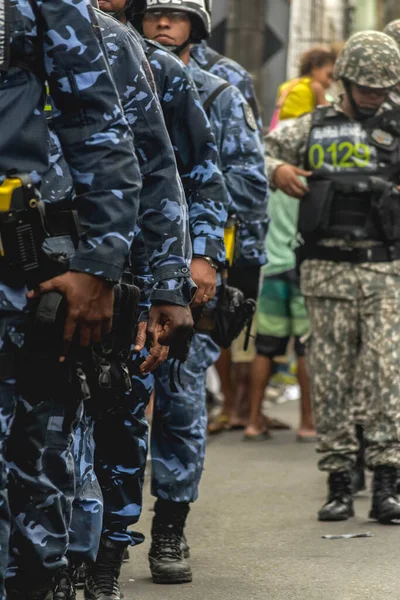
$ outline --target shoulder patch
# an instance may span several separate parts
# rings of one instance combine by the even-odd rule
[[[376,129],[372,132],[371,136],[374,141],[381,146],[387,147],[391,146],[394,140],[392,135],[391,134],[380,129]]]
[[[243,103],[243,110],[245,119],[247,124],[251,130],[256,131],[257,129],[257,123],[252,109],[249,104],[245,103],[244,105]]]

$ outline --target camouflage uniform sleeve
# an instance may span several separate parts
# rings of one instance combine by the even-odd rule
[[[152,302],[167,302],[184,306],[191,302],[193,285],[190,276],[190,267],[191,253],[189,239],[187,206],[177,169],[174,153],[165,125],[158,99],[154,95],[147,79],[146,70],[151,72],[141,46],[137,44],[129,29],[121,29],[118,38],[112,38],[112,43],[118,48],[115,59],[111,61],[112,71],[125,114],[134,134],[136,147],[143,183],[139,209],[139,222],[143,236],[148,259],[155,282],[151,295]],[[134,263],[137,259],[133,248],[130,259]],[[107,34],[104,30],[104,38],[107,46]],[[112,56],[112,49],[107,52]]]
[[[271,187],[274,187],[273,184],[274,173],[278,167],[286,163],[304,168],[307,146],[311,128],[312,114],[307,114],[290,123],[282,126],[269,133],[265,137],[265,154],[267,171]]]
[[[140,290],[139,311],[139,321],[147,320],[149,311],[151,304],[151,295],[154,285],[154,280],[147,257],[144,239],[140,227],[136,225],[135,233],[131,249],[135,260],[132,264],[131,269],[135,283]]]
[[[100,35],[89,0],[37,0],[43,30],[45,67],[51,95],[56,108],[53,123],[72,175],[77,196],[76,207],[85,232],[70,266],[72,270],[83,271],[115,281],[119,279],[129,252],[138,210],[141,181],[139,167],[134,151],[132,135],[127,125],[99,40]]]
[[[241,223],[239,230],[240,254],[238,265],[261,265],[266,263],[265,248],[265,240],[268,228],[267,204],[268,200],[268,186],[263,153],[263,149],[258,130],[252,111],[239,90],[231,86],[222,92],[217,100],[220,109],[218,121],[216,125],[221,128],[221,141],[220,156],[228,192],[231,198],[233,211],[237,214]]]
[[[208,120],[202,107],[200,98],[188,70],[178,63],[175,68],[171,66],[167,82],[164,86],[160,98],[172,143],[176,153],[179,173],[182,181],[189,210],[190,233],[192,242],[193,254],[209,256],[222,263],[225,259],[224,228],[227,218],[228,198],[219,163],[216,143]],[[157,51],[151,57],[152,68],[157,70]]]

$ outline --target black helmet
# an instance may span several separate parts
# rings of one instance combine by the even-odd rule
[[[142,22],[144,13],[148,11],[155,10],[171,9],[189,13],[192,23],[192,31],[188,43],[198,43],[210,36],[211,32],[211,8],[212,0],[132,0],[133,4],[132,12],[133,16],[129,19],[136,28],[142,33]]]

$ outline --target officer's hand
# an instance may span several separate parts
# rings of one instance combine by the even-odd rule
[[[205,260],[201,258],[194,258],[191,263],[191,276],[198,288],[192,303],[192,307],[197,307],[205,304],[214,297],[216,293],[217,271]]]
[[[278,167],[275,171],[273,178],[274,185],[290,196],[300,199],[310,190],[299,178],[299,176],[308,177],[312,175],[312,172],[304,170],[292,165],[285,164]]]
[[[177,336],[185,338],[192,329],[194,324],[190,308],[176,305],[153,305],[150,310],[147,331],[147,336],[150,342],[151,347],[158,343],[166,346],[170,345],[171,341]]]
[[[140,366],[139,370],[142,375],[145,375],[155,370],[160,365],[167,360],[169,352],[169,346],[162,346],[161,344],[157,343],[150,348],[150,354]],[[147,332],[147,322],[140,322],[138,325],[138,329],[135,342],[134,351],[139,353],[144,347],[146,342]]]
[[[101,278],[83,273],[70,271],[62,275],[41,283],[37,289],[29,292],[26,297],[31,298],[37,297],[46,292],[57,291],[64,295],[68,304],[68,311],[64,329],[64,353],[60,360],[64,360],[72,341],[76,328],[80,327],[80,345],[86,347],[91,344],[100,342],[102,337],[111,330],[112,325],[114,297],[112,285]]]

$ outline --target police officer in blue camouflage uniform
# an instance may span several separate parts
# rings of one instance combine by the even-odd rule
[[[250,369],[253,353],[250,351],[245,354],[243,350],[244,333],[234,341],[230,349],[222,349],[220,358],[216,365],[221,381],[221,386],[224,393],[224,403],[221,414],[215,416],[215,421],[209,421],[209,431],[217,432],[226,426],[227,420],[234,410],[234,403],[239,406],[246,402],[250,373]],[[219,53],[209,46],[206,40],[202,40],[199,44],[192,44],[191,49],[191,56],[202,69],[215,75],[228,82],[240,90],[253,111],[262,140],[262,122],[252,76],[245,68],[235,61]],[[254,264],[252,267],[235,265],[229,269],[228,284],[241,289],[246,298],[252,298],[257,300],[259,292],[260,273],[261,267]],[[205,0],[206,9],[211,19],[212,13],[212,0]],[[235,369],[231,368],[234,361]],[[231,390],[235,390],[234,397]]]
[[[30,598],[51,600],[59,587],[57,574],[67,565],[65,557],[70,510],[74,492],[71,449],[72,441],[71,430],[79,412],[80,391],[77,366],[66,353],[78,324],[82,347],[98,341],[111,326],[113,297],[112,286],[119,278],[127,258],[135,224],[140,186],[140,175],[130,132],[99,44],[98,29],[89,3],[84,0],[75,5],[61,0],[54,0],[49,6],[41,2],[17,2],[12,5],[10,28],[12,39],[10,54],[6,39],[1,56],[2,109],[7,122],[0,161],[2,177],[11,169],[29,173],[32,182],[38,184],[47,167],[48,132],[43,110],[44,77],[48,81],[55,107],[54,126],[70,168],[77,197],[75,208],[85,233],[76,250],[70,253],[69,271],[41,284],[27,294],[26,286],[12,287],[8,282],[9,274],[3,263],[1,278],[3,356],[11,348],[22,346],[26,327],[27,302],[44,292],[56,290],[65,295],[69,309],[64,331],[66,360],[59,362],[55,351],[49,371],[49,379],[57,380],[59,389],[55,390],[44,381],[27,381],[21,396],[21,380],[17,380],[19,394],[15,393],[15,380],[2,376],[2,447],[8,436],[7,451],[10,468],[9,497],[14,526],[14,545],[16,549],[7,585],[9,598]],[[155,330],[165,323],[161,342],[169,342],[173,330],[190,327],[191,321],[185,308],[168,321],[162,307],[156,307],[152,317]],[[5,470],[3,464],[1,487],[2,498],[0,583],[2,592],[8,545],[8,519]],[[46,519],[37,521],[36,512],[44,501],[46,508]],[[53,237],[43,248],[51,255]],[[45,48],[45,71],[40,48]],[[36,19],[40,19],[39,37],[36,28]],[[16,416],[9,436],[15,407]],[[19,127],[24,114],[24,127]]]
[[[201,255],[206,254],[216,262],[224,262],[223,228],[226,218],[227,197],[215,147],[215,141],[194,85],[184,66],[178,59],[154,44],[147,44],[151,49],[152,66],[167,126],[175,151],[180,175],[190,209],[191,235],[194,251]],[[96,468],[104,496],[104,517],[103,538],[125,546],[129,544],[135,545],[143,541],[143,537],[127,528],[137,522],[140,516],[142,484],[146,458],[147,436],[147,425],[143,414],[153,386],[150,376],[144,379],[133,378],[136,401],[129,421],[122,415],[110,422],[109,417],[96,423]],[[106,587],[112,598],[119,598],[118,581],[120,562],[108,563],[98,558],[87,580],[85,593],[87,598],[100,598]],[[191,265],[193,277],[202,294],[193,300],[195,305],[205,301],[203,295],[214,293],[216,272],[206,261],[194,260]],[[120,2],[103,2],[100,6],[114,11],[120,18],[124,17]],[[139,366],[143,356],[142,352],[134,361],[132,372],[139,374]],[[109,438],[125,441],[110,448]],[[134,125],[135,137],[140,147],[140,138]],[[128,427],[136,418],[136,427]],[[144,279],[145,274],[143,270],[140,276]],[[135,34],[136,41],[141,39]],[[106,43],[107,36],[103,31]]]
[[[126,260],[137,213],[140,184],[138,165],[133,156],[133,142],[97,39],[88,0],[80,2],[79,7],[63,0],[27,3],[19,0],[11,5],[11,15],[3,1],[0,6],[0,22],[9,17],[11,40],[2,38],[0,48],[0,75],[2,130],[0,169],[2,181],[11,169],[28,173],[33,183],[38,185],[41,175],[47,168],[47,130],[43,107],[43,82],[44,68],[58,110],[55,125],[72,171],[79,198],[77,211],[86,228],[86,238],[80,244],[65,274],[41,284],[39,291],[58,290],[65,294],[70,309],[64,336],[68,344],[79,323],[81,345],[87,345],[100,339],[102,329],[107,330],[111,324],[113,295],[112,283],[118,280]],[[72,438],[70,432],[80,400],[70,387],[70,411],[59,401],[64,398],[61,392],[57,401],[36,386],[24,399],[16,393],[15,379],[1,377],[1,441],[0,596],[4,598],[4,577],[8,559],[9,518],[4,457],[6,443],[12,466],[9,492],[11,509],[19,535],[19,561],[24,574],[10,582],[8,598],[53,598],[54,575],[66,565],[64,555],[52,552],[51,543],[53,535],[67,544],[65,525],[66,499],[74,493],[70,462]],[[1,289],[2,304],[1,329],[3,355],[11,347],[21,347],[24,339],[27,304],[34,294],[22,286],[16,288],[6,284],[8,274],[2,264]],[[47,504],[47,527],[36,527],[35,506],[43,501]],[[57,364],[57,356],[54,365],[63,381],[69,360]],[[43,550],[40,557],[32,550],[37,541]],[[109,171],[110,160],[119,166],[118,170]],[[40,36],[37,27],[37,17],[41,19]],[[48,420],[54,424],[46,431]]]
[[[180,544],[190,504],[196,500],[204,461],[206,428],[205,371],[219,356],[219,348],[208,334],[195,333],[188,359],[181,367],[180,380],[173,387],[166,362],[155,373],[155,408],[153,418],[151,446],[152,454],[152,493],[157,498],[152,530],[152,544],[149,555],[153,581],[157,583],[180,583],[191,581],[192,575],[190,566],[183,558]],[[189,68],[211,120],[230,202],[229,211],[241,217],[240,260],[243,264],[256,265],[265,263],[264,245],[267,228],[267,186],[262,145],[254,116],[245,99],[239,91],[219,78],[203,71],[190,58],[190,44],[209,37],[211,21],[203,3],[186,0],[177,2],[147,0],[144,14],[136,16],[134,23],[146,36],[173,50]]]
[[[237,62],[219,53],[209,46],[206,40],[202,40],[200,44],[193,44],[191,47],[191,56],[199,65],[203,69],[227,81],[239,89],[246,99],[253,112],[261,133],[262,131],[262,123],[257,100],[255,92],[253,79],[250,73]],[[211,18],[212,10],[212,0],[205,0],[205,7]]]
[[[168,264],[170,290],[163,289],[164,298],[171,304],[187,304],[191,298],[191,289],[187,278],[177,278],[178,270],[188,271],[191,249],[185,234],[187,216],[186,205],[176,167],[173,150],[166,131],[158,101],[151,88],[154,82],[140,42],[132,36],[128,29],[106,14],[96,12],[113,74],[125,113],[133,131],[143,180],[139,217],[146,243],[145,250],[142,235],[136,232],[131,253],[131,269],[139,286],[143,280],[148,288],[151,282],[147,254],[156,280],[163,275],[164,263]],[[118,444],[111,446],[109,459],[119,473],[119,487],[123,487],[125,494],[131,494],[135,502],[140,503],[141,488],[140,473],[144,471],[146,453],[142,451],[147,432],[144,410],[148,400],[146,377],[132,379],[133,388],[130,394],[124,396],[122,402],[117,398],[104,414],[97,414],[97,429],[105,434],[104,441],[110,449],[110,439],[118,439]],[[102,531],[102,499],[93,468],[94,447],[92,434],[93,422],[87,413],[82,420],[76,435],[75,452],[77,488],[70,531],[69,555],[72,573],[79,562],[91,563],[95,561]],[[86,593],[89,598],[102,598],[109,588],[104,578],[106,570],[119,571],[123,551],[127,543],[140,544],[144,536],[126,528],[137,520],[137,511],[131,518],[128,511],[126,515],[120,516],[121,526],[119,531],[115,523],[106,518],[102,541],[96,563],[89,571]],[[44,178],[43,196],[60,201],[69,196],[72,185],[55,133],[51,137],[51,168]],[[144,352],[134,358],[134,366],[137,372],[155,368],[161,358],[151,349],[149,358],[144,362]],[[73,590],[67,572],[62,583],[63,598],[73,598]],[[104,486],[106,505],[109,496],[121,508],[121,500],[111,486]],[[142,293],[141,309],[148,313],[150,297],[148,293]],[[142,398],[144,389],[146,403]],[[160,215],[156,221],[157,210]]]

